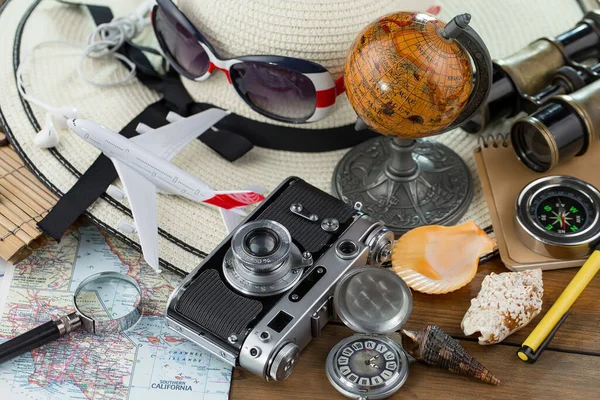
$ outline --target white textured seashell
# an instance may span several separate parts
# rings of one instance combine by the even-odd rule
[[[511,272],[499,274],[492,273],[484,278],[481,289],[477,297],[471,300],[471,305],[460,324],[465,335],[469,336],[477,332],[480,332],[479,344],[485,345],[499,343],[508,336],[525,326],[538,315],[542,308],[543,286],[541,269],[537,269],[520,272]]]

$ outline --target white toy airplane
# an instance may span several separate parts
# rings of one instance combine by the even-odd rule
[[[239,223],[244,214],[241,208],[261,201],[265,198],[254,190],[216,191],[204,182],[168,162],[190,142],[227,115],[227,111],[213,108],[187,118],[169,114],[167,119],[174,122],[157,129],[152,129],[144,125],[138,126],[137,131],[145,133],[130,139],[92,121],[80,119],[70,119],[67,123],[70,130],[101,151],[112,161],[122,182],[134,216],[135,229],[130,229],[129,234],[137,231],[145,261],[159,273],[157,208],[156,193],[179,195],[191,200],[218,207],[229,230]],[[117,194],[121,191],[112,186],[111,191]]]

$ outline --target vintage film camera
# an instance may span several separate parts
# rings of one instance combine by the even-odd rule
[[[168,301],[166,315],[167,325],[232,366],[238,365],[266,380],[283,380],[291,374],[300,352],[321,330],[333,315],[332,296],[337,282],[350,270],[367,265],[378,266],[389,259],[394,236],[383,224],[362,213],[358,207],[352,207],[296,177],[286,180],[233,232],[174,290]]]

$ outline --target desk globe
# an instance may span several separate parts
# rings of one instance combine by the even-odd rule
[[[458,155],[444,145],[428,140],[416,140],[454,129],[472,118],[485,101],[490,90],[492,65],[490,56],[480,37],[469,25],[470,14],[460,14],[446,24],[426,13],[410,12],[398,12],[384,17],[366,27],[354,41],[345,64],[345,79],[348,98],[358,117],[356,129],[368,128],[383,135],[360,144],[347,153],[335,169],[333,180],[333,192],[347,203],[361,202],[365,212],[382,220],[398,235],[418,226],[434,224],[447,225],[457,223],[467,210],[473,195],[472,181],[468,167]]]

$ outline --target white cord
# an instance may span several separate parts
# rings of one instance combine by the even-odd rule
[[[87,43],[82,43],[70,41],[56,40],[43,42],[36,45],[22,59],[16,72],[18,88],[21,95],[27,100],[43,108],[55,111],[56,109],[33,97],[26,94],[22,76],[23,69],[36,50],[44,46],[60,44],[84,49],[83,54],[77,67],[77,72],[83,80],[95,86],[108,87],[120,85],[134,78],[136,74],[136,65],[123,55],[117,52],[124,43],[131,40],[138,35],[141,30],[150,23],[150,19],[144,16],[149,7],[146,1],[136,12],[125,17],[116,18],[109,23],[101,24],[88,35]],[[123,79],[113,82],[98,82],[87,76],[83,71],[83,64],[87,58],[94,59],[100,59],[105,57],[112,57],[123,62],[128,66],[129,72]]]
[[[117,18],[109,23],[99,25],[88,37],[87,46],[77,68],[78,73],[81,78],[87,82],[96,86],[109,87],[119,85],[127,82],[136,76],[136,68],[135,64],[123,55],[117,52],[123,44],[137,36],[141,29],[149,24],[149,19],[141,17],[137,14],[128,15],[130,16]],[[128,66],[130,71],[128,75],[119,81],[106,83],[94,81],[85,75],[82,69],[83,63],[86,58],[97,59],[103,58],[111,56],[123,62]]]
[[[47,104],[31,95],[25,92],[25,86],[23,80],[23,70],[35,51],[40,48],[45,46],[58,44],[81,48],[81,43],[59,40],[51,41],[42,42],[36,45],[26,54],[22,58],[16,72],[17,85],[19,93],[23,98],[32,103],[51,112],[56,112],[58,109]]]
[[[75,118],[77,114],[76,108],[72,106],[67,106],[59,108],[50,105],[26,92],[23,80],[23,70],[36,50],[45,46],[58,44],[83,49],[83,53],[77,66],[77,72],[81,79],[90,84],[101,87],[112,87],[126,83],[136,76],[136,65],[124,55],[117,52],[122,45],[137,36],[141,30],[150,23],[150,19],[144,16],[150,11],[151,1],[144,1],[135,12],[127,16],[113,19],[110,23],[100,24],[88,36],[86,43],[60,40],[45,41],[37,44],[22,58],[16,72],[17,87],[20,94],[24,99],[47,111],[51,116],[46,115],[45,123],[41,130],[36,136],[35,140],[36,146],[45,148],[57,146],[58,142],[58,136],[52,122],[66,129],[66,121],[70,118]],[[83,70],[83,63],[88,59],[95,60],[108,57],[121,61],[127,65],[129,72],[124,78],[113,82],[102,82],[96,81],[86,75]]]

